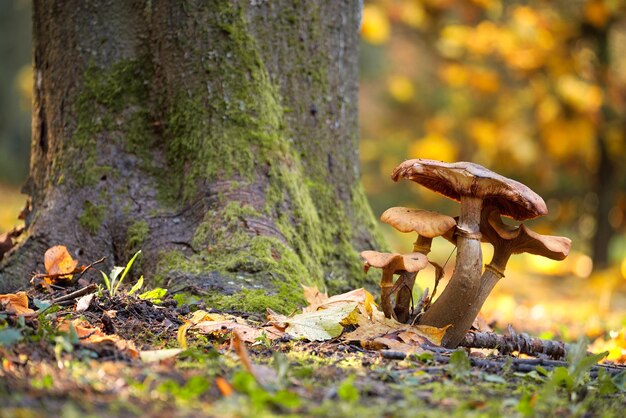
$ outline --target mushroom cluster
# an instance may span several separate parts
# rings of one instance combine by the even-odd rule
[[[380,219],[402,232],[415,232],[419,235],[409,255],[377,253],[370,251],[362,253],[366,266],[383,268],[383,278],[381,282],[381,303],[385,315],[403,321],[408,320],[412,289],[417,272],[428,264],[427,256],[433,238],[441,236],[457,245],[457,256],[454,271],[447,286],[442,293],[419,318],[420,324],[442,327],[450,325],[442,341],[445,347],[456,347],[469,329],[491,291],[504,274],[509,257],[513,254],[530,253],[561,261],[568,255],[571,243],[568,238],[541,235],[522,225],[511,227],[502,222],[501,216],[523,221],[547,214],[547,208],[542,198],[525,185],[497,174],[480,165],[468,162],[448,163],[424,159],[412,159],[404,162],[393,170],[392,180],[408,179],[460,203],[460,217],[455,218],[432,212],[406,208],[392,208],[383,213]],[[495,248],[492,261],[483,267],[481,241],[489,243]],[[420,263],[390,262],[384,266],[375,257],[398,260],[407,258]],[[393,285],[393,274],[401,274],[401,286]],[[394,309],[390,299],[395,291],[396,301]]]

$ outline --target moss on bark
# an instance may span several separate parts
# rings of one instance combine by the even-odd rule
[[[146,279],[173,287],[199,284],[213,307],[261,310],[268,306],[286,312],[302,301],[300,283],[323,285],[333,292],[364,284],[358,250],[374,246],[373,219],[357,178],[356,137],[356,87],[347,77],[356,74],[357,23],[354,11],[325,3],[268,2],[255,6],[243,1],[183,2],[155,2],[139,10],[121,0],[112,0],[125,17],[115,24],[118,29],[133,22],[132,30],[116,30],[109,39],[104,35],[74,39],[83,49],[71,50],[81,67],[69,92],[73,103],[65,113],[58,104],[46,114],[60,125],[69,127],[67,137],[56,135],[59,151],[55,153],[50,188],[71,192],[84,206],[77,209],[79,222],[93,237],[78,236],[75,247],[97,246],[97,257],[108,255],[111,262],[122,263],[137,249],[145,250]],[[42,39],[51,39],[46,29],[80,16],[81,23],[97,21],[97,9],[76,1],[70,14],[50,14],[49,21],[37,28]],[[46,220],[62,219],[63,214],[49,214],[41,205],[37,208]],[[120,40],[123,47],[119,52],[111,39]],[[45,225],[40,223],[44,238],[49,239]],[[56,207],[72,204],[69,198]],[[42,41],[37,48],[51,47]],[[64,240],[71,247],[73,237]],[[44,89],[56,82],[43,83]],[[59,233],[53,239],[64,241]]]

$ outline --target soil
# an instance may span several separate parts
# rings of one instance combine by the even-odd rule
[[[294,341],[284,336],[273,341],[263,337],[246,347],[253,368],[233,348],[228,331],[203,334],[190,329],[186,334],[187,348],[175,356],[152,362],[141,361],[138,351],[180,348],[179,329],[195,310],[234,315],[260,326],[266,321],[263,315],[243,312],[217,312],[192,299],[169,295],[158,303],[121,292],[111,299],[105,289],[99,288],[86,311],[75,312],[76,299],[63,306],[54,305],[30,319],[0,312],[0,332],[11,328],[19,331],[21,338],[12,342],[0,338],[0,417],[99,416],[185,417],[344,416],[490,416],[622,416],[626,398],[626,374],[615,366],[589,372],[594,363],[585,365],[584,359],[558,366],[529,367],[524,370],[514,366],[519,357],[500,356],[495,350],[439,350],[406,357],[387,351],[364,349],[359,343]],[[59,323],[76,319],[99,329],[107,336],[115,335],[128,345],[111,342],[91,343],[89,338],[58,330]],[[74,288],[49,291],[33,288],[28,293],[32,309],[43,300],[51,300],[78,290]]]

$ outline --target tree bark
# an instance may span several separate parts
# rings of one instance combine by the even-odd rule
[[[35,82],[30,176],[25,189],[32,198],[32,210],[26,220],[28,237],[0,269],[0,292],[26,286],[32,270],[42,271],[43,254],[50,245],[64,244],[84,263],[107,255],[108,266],[124,264],[136,250],[143,249],[142,272],[155,283],[176,291],[191,286],[207,294],[214,306],[248,309],[291,308],[300,300],[299,283],[326,285],[331,292],[349,288],[364,280],[357,251],[375,247],[374,222],[359,182],[357,135],[357,90],[358,2],[222,1],[111,0],[50,2],[35,0],[33,13]]]

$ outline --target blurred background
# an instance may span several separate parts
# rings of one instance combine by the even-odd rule
[[[551,337],[570,339],[586,334],[590,337],[623,342],[613,352],[613,356],[626,354],[623,333],[626,313],[626,0],[503,1],[499,0],[382,0],[365,2],[362,22],[360,119],[363,180],[376,216],[391,206],[409,206],[458,215],[458,205],[411,182],[392,183],[389,176],[394,166],[408,158],[428,158],[446,161],[473,161],[525,184],[545,198],[550,214],[527,224],[539,233],[568,236],[574,242],[571,254],[562,263],[530,255],[512,256],[506,275],[483,310],[486,320]],[[390,244],[395,251],[409,251],[415,237],[397,233],[384,226]],[[430,257],[443,264],[454,248],[442,239]],[[421,287],[433,287],[431,277],[417,278]],[[485,262],[490,261],[491,248],[484,246]],[[453,257],[448,263],[448,269],[454,265]]]
[[[459,205],[409,182],[392,183],[390,171],[406,158],[429,158],[447,161],[473,161],[527,185],[546,199],[550,214],[528,224],[539,233],[568,236],[573,242],[572,254],[562,263],[527,255],[512,256],[506,275],[483,310],[485,318],[500,327],[510,323],[522,330],[550,338],[574,339],[584,334],[595,340],[598,349],[610,348],[614,357],[626,357],[626,163],[626,0],[505,1],[495,0],[381,0],[364,2],[362,27],[360,113],[362,178],[376,216],[392,205],[436,210],[456,217]],[[31,65],[31,6],[28,0],[0,0],[0,234],[18,225],[16,218],[26,199],[18,191],[27,174],[30,142]],[[397,233],[381,225],[392,249],[408,252],[415,237]],[[447,270],[454,266],[454,248],[444,241],[435,243],[431,258],[443,265],[448,258]],[[418,275],[418,286],[432,288],[432,271]],[[490,259],[491,249],[485,245],[485,263]]]

